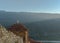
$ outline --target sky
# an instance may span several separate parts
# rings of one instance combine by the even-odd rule
[[[56,13],[60,13],[60,0],[0,0],[0,10],[10,11],[15,12],[46,12],[49,13],[47,12]]]

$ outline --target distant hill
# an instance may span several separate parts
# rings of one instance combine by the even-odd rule
[[[53,19],[60,18],[60,15],[58,14],[46,13],[37,13],[25,12],[10,12],[4,11],[0,11],[0,23],[6,25],[6,26],[16,23],[17,19],[18,21],[19,19],[20,23],[27,23],[40,21],[45,20]]]

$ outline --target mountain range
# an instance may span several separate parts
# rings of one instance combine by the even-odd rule
[[[60,14],[56,13],[39,13],[25,12],[10,12],[4,11],[0,11],[0,24],[1,24],[6,27],[8,27],[17,22],[17,20],[21,21],[19,22],[25,25],[29,30],[29,33],[30,37],[36,40],[60,40]]]

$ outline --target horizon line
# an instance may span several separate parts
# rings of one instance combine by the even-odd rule
[[[49,13],[56,14],[60,14],[60,12],[46,12],[48,11],[43,12],[39,11],[12,11],[4,10],[0,10],[0,11],[7,12],[22,12],[33,13]]]

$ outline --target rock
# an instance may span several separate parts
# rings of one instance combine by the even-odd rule
[[[20,39],[20,37],[15,35],[15,34],[11,32],[6,30],[6,28],[0,25],[0,43],[19,43],[18,39],[19,41]]]

